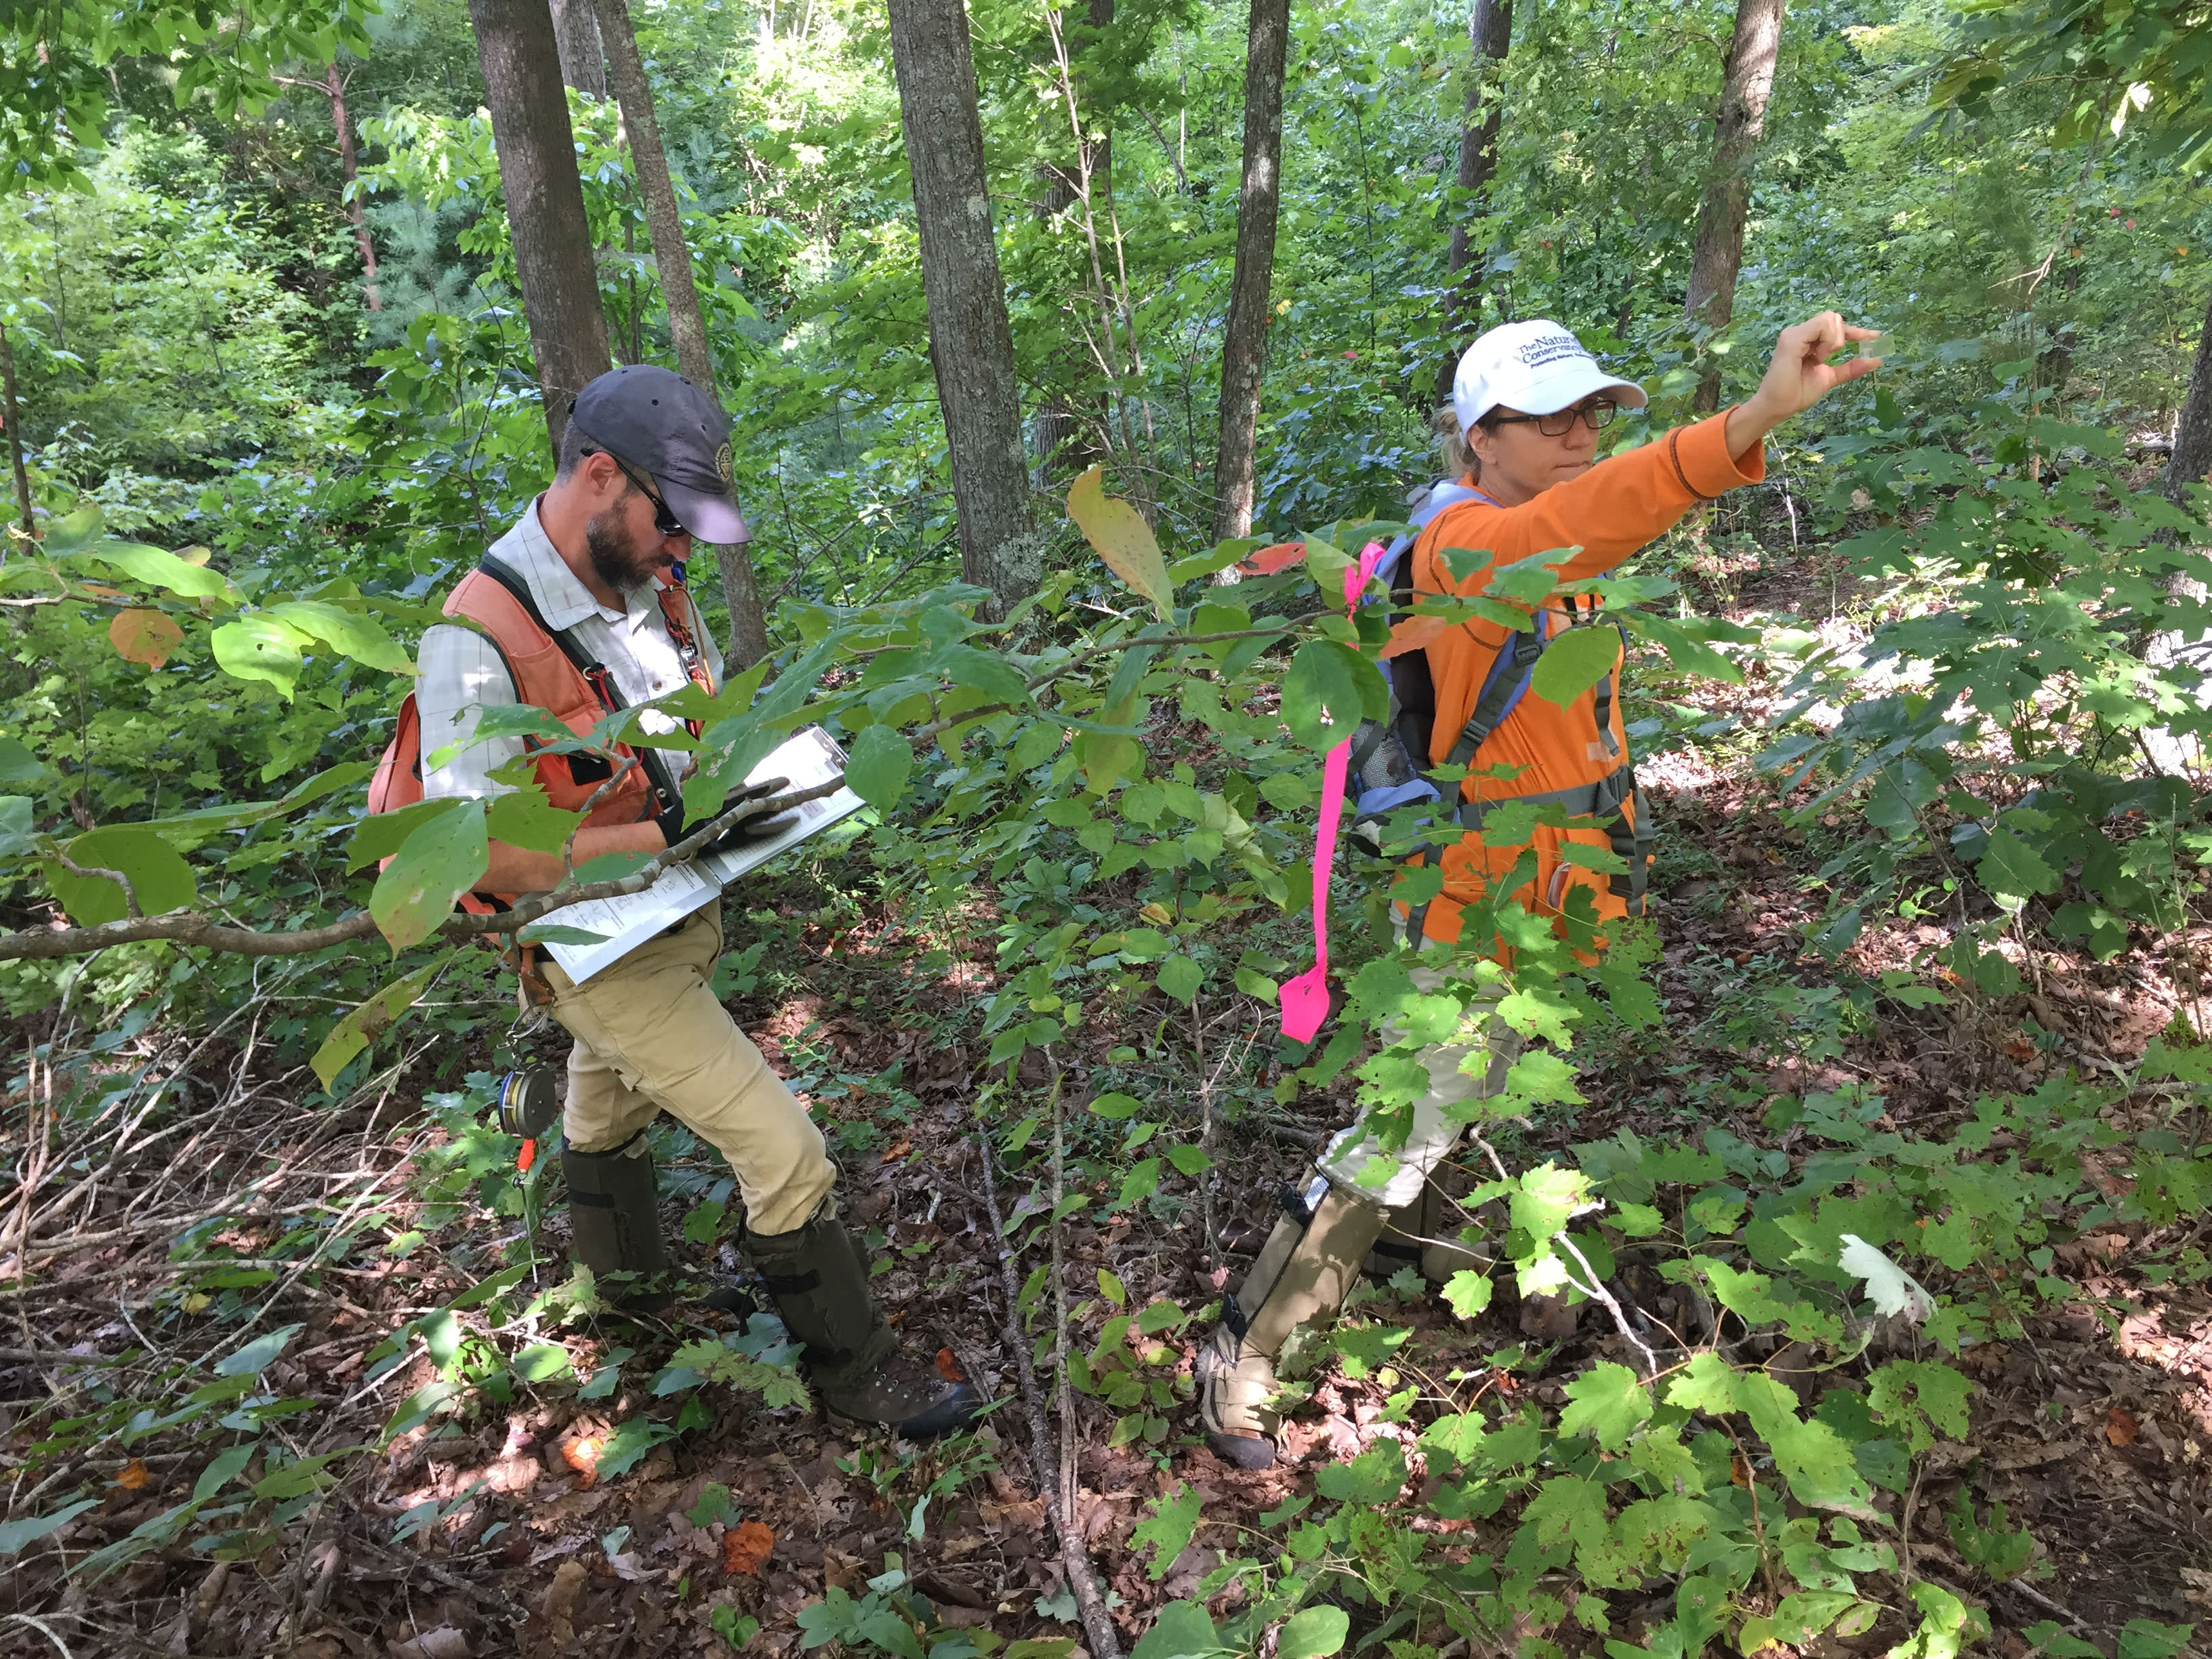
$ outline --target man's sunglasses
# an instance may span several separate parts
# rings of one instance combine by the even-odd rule
[[[618,454],[602,445],[594,445],[584,453],[605,453],[620,469],[631,484],[645,495],[654,509],[654,529],[664,538],[688,536],[691,533],[678,519],[666,501]]]
[[[1494,425],[1528,423],[1535,425],[1540,434],[1553,438],[1567,434],[1577,420],[1584,422],[1594,430],[1602,430],[1618,413],[1619,404],[1609,399],[1597,398],[1548,414],[1497,416]]]

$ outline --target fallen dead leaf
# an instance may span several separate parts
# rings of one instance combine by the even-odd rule
[[[2105,1433],[2109,1443],[2116,1448],[2130,1445],[2137,1440],[2141,1427],[2135,1416],[2124,1407],[2115,1406],[2110,1409]]]
[[[746,1520],[726,1532],[722,1540],[724,1571],[732,1575],[759,1576],[773,1549],[775,1536],[770,1528],[757,1520]]]
[[[2004,1045],[2004,1053],[2015,1062],[2024,1064],[2034,1058],[2037,1052],[2033,1044],[2024,1037],[2015,1037]]]
[[[1747,1458],[1740,1452],[1734,1452],[1731,1456],[1730,1483],[1740,1488],[1748,1489],[1752,1484],[1753,1472]]]
[[[143,1460],[133,1458],[116,1477],[112,1485],[128,1491],[136,1491],[146,1486],[150,1478],[150,1473]]]
[[[912,1150],[911,1139],[902,1139],[895,1143],[882,1154],[880,1162],[886,1165],[907,1156]]]
[[[964,1382],[966,1379],[956,1357],[949,1347],[939,1347],[936,1356],[936,1364],[940,1376],[949,1382],[958,1383]]]
[[[595,1483],[598,1473],[598,1460],[606,1443],[603,1437],[582,1436],[566,1441],[560,1449],[563,1462],[580,1476],[584,1486],[588,1486]]]
[[[453,1626],[441,1626],[391,1649],[392,1659],[471,1659],[471,1650],[465,1634]]]

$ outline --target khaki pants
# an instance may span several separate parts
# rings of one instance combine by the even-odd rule
[[[1522,1048],[1522,1040],[1492,1012],[1503,994],[1471,1002],[1466,1012],[1474,1030],[1482,1035],[1476,1042],[1431,1045],[1419,1057],[1430,1079],[1429,1087],[1413,1103],[1412,1126],[1401,1147],[1384,1150],[1370,1133],[1366,1111],[1333,1139],[1316,1161],[1321,1176],[1350,1197],[1393,1210],[1411,1204],[1420,1195],[1431,1171],[1453,1151],[1463,1135],[1467,1117],[1452,1115],[1447,1109],[1468,1101],[1493,1097],[1504,1090],[1506,1076]],[[1415,968],[1412,975],[1418,989],[1432,993],[1444,981],[1434,970]],[[1361,1175],[1376,1164],[1391,1170],[1388,1180],[1380,1186],[1359,1183]],[[1397,1029],[1387,1024],[1383,1034],[1395,1039]]]
[[[713,994],[710,981],[723,945],[719,903],[710,903],[671,933],[656,938],[578,986],[549,959],[542,965],[554,991],[553,1013],[576,1040],[568,1060],[569,1090],[562,1127],[567,1143],[578,1152],[609,1152],[637,1134],[663,1109],[722,1153],[735,1173],[750,1231],[769,1236],[804,1227],[831,1192],[836,1175],[821,1132]]]

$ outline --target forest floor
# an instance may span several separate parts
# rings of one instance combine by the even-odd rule
[[[2,1653],[180,1654],[623,1656],[720,1652],[756,1619],[747,1652],[797,1655],[800,1610],[839,1586],[858,1596],[893,1553],[945,1625],[1080,1639],[1015,1401],[978,1435],[938,1449],[897,1447],[724,1389],[711,1395],[720,1415],[603,1480],[593,1461],[616,1421],[653,1409],[644,1382],[698,1320],[571,1326],[561,1335],[582,1376],[620,1347],[636,1351],[603,1399],[554,1386],[476,1404],[357,1458],[323,1504],[247,1559],[210,1563],[181,1544],[153,1551],[96,1584],[61,1568],[180,1501],[204,1455],[153,1438],[115,1456],[95,1445],[42,1459],[15,1434],[1,1442],[20,1495],[98,1479],[100,1504],[21,1554],[0,1594]],[[1556,1110],[1512,1148],[1523,1159],[1626,1130],[1657,1140],[1724,1128],[1762,1147],[1782,1142],[1761,1121],[1773,1096],[1869,1084],[1898,1127],[1923,1131],[1960,1119],[1984,1091],[2026,1091],[2055,1072],[2124,1066],[2176,1018],[2212,929],[2149,941],[2107,964],[2039,949],[2031,991],[1857,1018],[1823,992],[1838,969],[1803,951],[1810,854],[1765,787],[1681,750],[1644,766],[1669,836],[1656,905],[1664,1031],[1576,1050],[1587,1107]],[[2117,1226],[2057,1251],[2080,1298],[2032,1322],[2021,1340],[1971,1347],[1972,1432],[1929,1455],[1902,1516],[1917,1567],[1989,1608],[1996,1652],[2022,1659],[2025,1626],[2053,1619],[2104,1646],[2130,1617],[2186,1623],[2212,1610],[2212,1297],[2201,1282],[2148,1283],[2136,1263],[2190,1240]],[[799,1079],[842,1155],[844,1213],[881,1240],[879,1289],[907,1341],[1001,1399],[1014,1394],[998,1252],[975,1139],[974,1006],[992,971],[988,927],[953,966],[921,975],[897,917],[866,912],[839,930],[809,922],[795,893],[756,993],[732,1005],[778,1070]],[[288,1109],[287,1082],[239,1048],[211,1050],[234,1080],[220,1097],[52,1187],[89,1182],[79,1218],[33,1246],[32,1277],[0,1293],[0,1427],[68,1380],[52,1352],[111,1353],[140,1343],[173,1366],[236,1340],[168,1307],[152,1336],[139,1328],[186,1224],[210,1217],[244,1261],[326,1200],[404,1232],[423,1212],[410,1161],[444,1137],[410,1102],[483,1059],[426,1048],[382,1097],[312,1120]],[[1387,1433],[1383,1383],[1324,1364],[1287,1431],[1289,1459],[1260,1475],[1226,1468],[1200,1443],[1187,1382],[1197,1319],[1165,1335],[1180,1392],[1164,1443],[1109,1448],[1109,1409],[1080,1401],[1075,1508],[1127,1645],[1287,1497],[1311,1489],[1314,1469]],[[307,1278],[281,1259],[262,1326],[304,1322],[269,1380],[314,1406],[312,1449],[374,1441],[396,1402],[436,1376],[427,1356],[365,1384],[369,1349],[483,1276],[456,1266],[519,1224],[478,1212],[449,1219],[410,1255],[358,1257]],[[1168,1297],[1194,1315],[1217,1300],[1269,1221],[1278,1189],[1349,1111],[1349,1080],[1281,1108],[1266,1101],[1277,1063],[1263,1060],[1218,1146],[1214,1197],[1230,1260],[1208,1261],[1196,1203],[1132,1208],[1061,1224],[1072,1297],[1109,1270],[1135,1307]],[[1592,1311],[1517,1302],[1509,1276],[1479,1320],[1456,1321],[1435,1298],[1395,1301],[1422,1374],[1556,1401],[1562,1382],[1624,1344]],[[1957,1557],[1941,1519],[1968,1470],[2047,1549],[2049,1574],[1992,1584]],[[1191,1546],[1156,1582],[1130,1537],[1148,1504],[1184,1481],[1203,1496],[1203,1522]],[[1906,967],[1939,933],[1870,927],[1845,963],[1863,975]],[[1138,1036],[1132,1025],[1074,1033],[1070,1077]],[[1824,1638],[1823,1651],[1882,1652],[1906,1633],[1894,1613],[1850,1644]],[[1633,1641],[1656,1597],[1612,1595],[1614,1634]],[[1221,1029],[1260,1031],[1269,1013],[1245,999],[1220,1008]],[[874,1121],[885,1097],[867,1085],[896,1064],[907,1105]],[[1087,1346],[1109,1310],[1092,1296],[1072,1336]],[[703,1277],[721,1265],[714,1246],[677,1245]],[[557,1214],[544,1224],[541,1254],[557,1260],[565,1242]],[[1510,1373],[1488,1361],[1522,1343],[1534,1357]],[[1024,1200],[1025,1179],[1000,1173],[1000,1203]],[[1604,1650],[1571,1626],[1553,1634],[1573,1651]],[[1898,1607],[1898,1584],[1873,1577],[1866,1592]],[[1454,1545],[1498,1548],[1477,1523]]]

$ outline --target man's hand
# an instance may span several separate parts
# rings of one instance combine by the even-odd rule
[[[1730,454],[1741,456],[1783,422],[1804,410],[1829,392],[1881,367],[1881,358],[1861,357],[1831,365],[1826,360],[1851,343],[1880,337],[1878,331],[1847,325],[1838,313],[1829,310],[1783,331],[1759,386],[1749,400],[1729,411],[1726,431]]]
[[[779,777],[744,786],[731,793],[708,817],[684,823],[681,805],[659,815],[657,819],[667,846],[672,846],[749,801],[764,801],[788,786],[788,779]],[[790,829],[794,818],[788,813],[769,817],[756,813],[726,828],[700,849],[698,856],[727,852],[752,842],[773,838]]]

